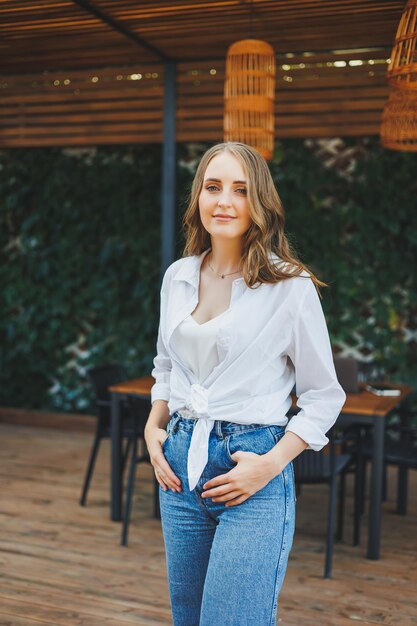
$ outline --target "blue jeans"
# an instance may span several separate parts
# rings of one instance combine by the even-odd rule
[[[174,626],[275,626],[279,591],[283,583],[294,534],[296,501],[293,466],[290,462],[280,474],[267,483],[264,487],[240,504],[226,507],[224,502],[213,502],[211,498],[202,498],[203,484],[213,477],[227,472],[237,465],[230,456],[239,449],[265,455],[278,442],[285,432],[284,428],[276,425],[268,426],[257,424],[244,425],[223,421],[216,421],[209,438],[209,460],[194,491],[189,491],[187,475],[187,455],[195,420],[186,418],[177,411],[173,413],[167,427],[168,436],[163,444],[164,455],[175,474],[181,479],[182,492],[165,491],[159,486],[161,518],[165,547],[169,587]]]

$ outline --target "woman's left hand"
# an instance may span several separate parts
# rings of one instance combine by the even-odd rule
[[[272,466],[270,460],[261,455],[252,452],[242,451],[237,451],[230,457],[238,463],[235,467],[228,472],[217,476],[206,482],[203,486],[205,490],[201,495],[204,497],[210,497],[215,502],[226,502],[226,506],[233,506],[242,503],[252,495],[261,489],[273,478],[280,473],[276,468]]]

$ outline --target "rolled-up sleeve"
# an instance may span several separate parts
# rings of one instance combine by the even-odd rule
[[[166,309],[166,294],[165,290],[166,278],[166,273],[161,287],[160,306],[160,317],[156,348],[157,353],[153,361],[154,366],[151,373],[155,380],[154,384],[151,388],[151,403],[159,399],[164,400],[168,402],[170,398],[170,379],[172,363],[163,340],[162,331],[162,327],[165,321]]]
[[[292,417],[286,427],[286,431],[294,432],[308,444],[308,448],[319,452],[329,441],[326,433],[336,421],[346,399],[346,394],[337,379],[334,364],[329,335],[325,318],[318,293],[312,280],[306,279],[305,291],[294,321],[292,336],[288,352],[295,369],[296,393],[298,397],[297,405],[301,410]]]

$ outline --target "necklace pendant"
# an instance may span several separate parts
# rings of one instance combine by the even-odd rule
[[[224,273],[223,275],[222,273],[221,278],[224,279],[225,277]]]

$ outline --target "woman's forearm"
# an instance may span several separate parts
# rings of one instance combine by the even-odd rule
[[[290,431],[287,431],[274,447],[267,453],[262,456],[273,478],[276,476],[284,469],[286,465],[307,448],[308,444],[296,434]]]
[[[154,401],[146,424],[145,431],[150,428],[156,427],[157,428],[165,428],[170,418],[168,407],[168,402],[164,400],[159,399]]]

